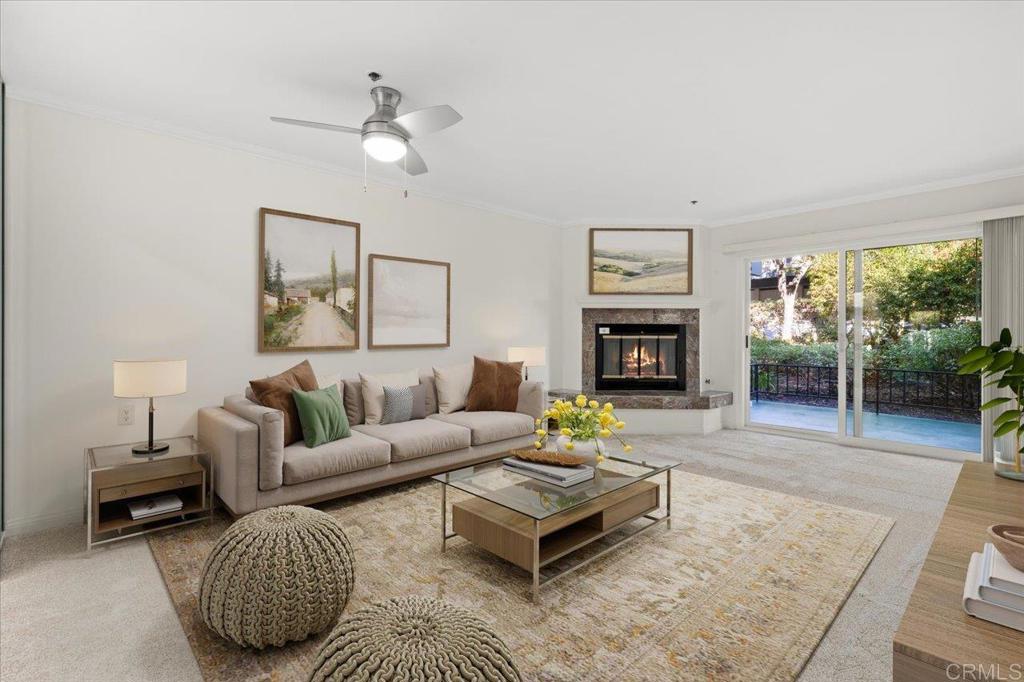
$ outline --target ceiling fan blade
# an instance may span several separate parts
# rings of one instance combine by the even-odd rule
[[[269,117],[273,121],[293,125],[348,133],[361,134],[362,130],[359,128],[316,122],[296,119],[277,117]]]
[[[407,143],[406,148],[406,154],[403,158],[393,162],[407,173],[414,176],[426,173],[428,170],[426,163],[416,150],[412,146]]]
[[[462,120],[462,116],[449,105],[438,105],[405,113],[395,118],[391,122],[407,132],[410,137],[420,137],[441,130],[457,123]]]

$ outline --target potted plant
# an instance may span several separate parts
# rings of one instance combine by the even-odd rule
[[[560,400],[554,401],[552,408],[544,412],[544,418],[555,420],[559,435],[556,441],[557,449],[561,452],[569,452],[585,456],[591,456],[598,462],[602,461],[606,452],[604,439],[614,436],[622,445],[624,452],[630,452],[632,447],[623,441],[612,429],[622,430],[626,424],[614,415],[614,406],[610,403],[606,403],[602,406],[595,400],[590,400],[584,395],[580,393],[573,402]],[[533,442],[536,449],[543,448],[550,434],[542,425],[544,420],[536,419],[538,441]]]
[[[1020,346],[1014,346],[1010,330],[1004,327],[998,340],[987,346],[975,347],[960,358],[958,373],[962,375],[975,374],[991,379],[984,385],[1008,390],[1013,397],[999,396],[980,405],[981,412],[1002,406],[1006,408],[993,419],[994,437],[1013,436],[1012,455],[996,452],[995,461],[995,470],[998,475],[1017,480],[1024,480],[1022,465],[1024,426],[1024,349]]]

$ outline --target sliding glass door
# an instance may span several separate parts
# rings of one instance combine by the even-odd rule
[[[837,434],[840,439],[862,439],[970,452],[980,452],[980,380],[956,375],[958,357],[980,342],[980,239],[971,238],[751,260],[748,329],[749,385],[748,424]]]
[[[957,359],[971,348],[980,344],[980,238],[900,245],[848,252],[848,262],[854,262],[853,321],[849,334],[853,341],[853,384],[851,396],[857,392],[856,380],[860,379],[860,398],[851,400],[853,428],[847,433],[856,437],[973,452],[981,451],[980,384],[978,377],[957,375]]]

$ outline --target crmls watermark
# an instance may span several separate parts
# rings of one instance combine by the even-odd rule
[[[947,666],[945,672],[947,680],[965,680],[982,682],[986,681],[1001,682],[1012,682],[1019,681],[1024,682],[1024,663],[1014,663],[1006,665],[998,664],[972,663],[955,663]]]

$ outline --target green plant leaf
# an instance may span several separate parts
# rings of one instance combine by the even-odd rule
[[[958,360],[958,364],[962,366],[980,359],[988,355],[990,350],[985,346],[978,346],[969,351]]]
[[[1000,342],[1004,347],[1008,347],[1012,345],[1012,336],[1009,328],[1003,328],[1000,334]]]
[[[1013,399],[1006,397],[998,397],[993,399],[992,399],[981,405],[980,410],[984,411],[997,406],[1009,402]]]
[[[993,425],[997,426],[1011,421],[1018,422],[1021,414],[1021,410],[1006,410],[993,420]]]
[[[995,431],[993,435],[995,437],[1000,437],[1014,431],[1018,428],[1017,424],[1011,422],[1009,423],[1005,423],[998,427]]]
[[[988,371],[994,373],[1008,368],[1014,363],[1014,352],[1005,350],[996,354],[990,365],[987,367]]]
[[[965,365],[958,370],[957,374],[963,375],[976,373],[989,365],[993,360],[993,356],[985,356],[984,358]]]

